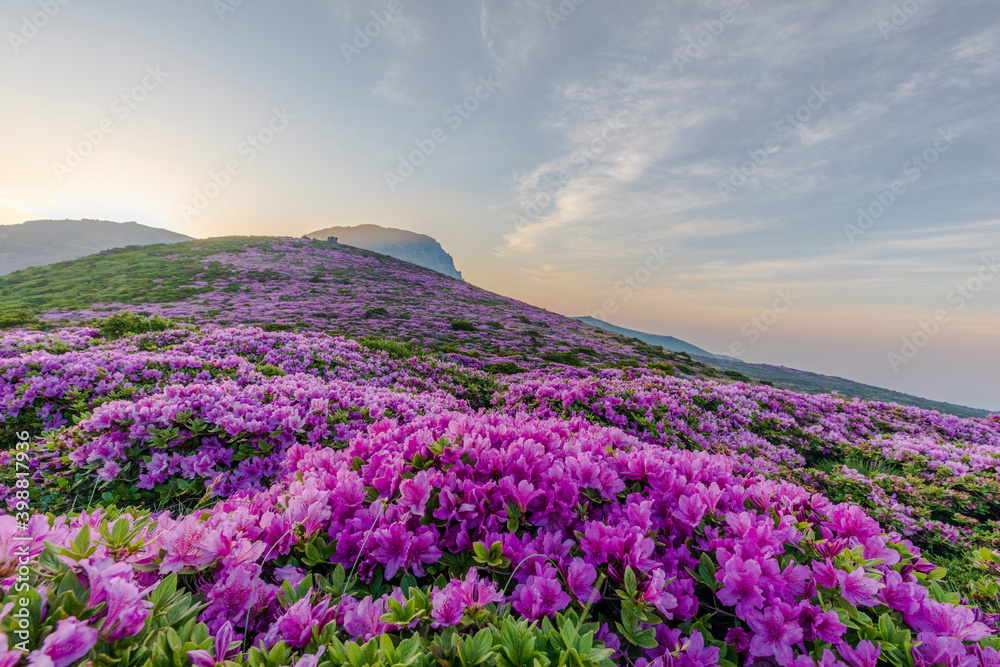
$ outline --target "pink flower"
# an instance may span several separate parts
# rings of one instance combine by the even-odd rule
[[[918,631],[927,631],[942,635],[946,635],[967,641],[977,641],[991,634],[991,630],[984,624],[976,620],[975,612],[967,607],[938,602],[929,598],[922,601],[919,612],[908,617],[907,621]]]
[[[738,555],[732,555],[719,574],[723,588],[718,591],[718,597],[724,604],[735,605],[738,614],[745,614],[747,610],[760,608],[764,603],[762,592],[759,582],[762,571],[759,563],[752,559],[744,560]]]
[[[571,597],[564,592],[561,585],[557,579],[555,569],[550,566],[546,566],[541,574],[529,576],[525,583],[520,584],[516,587],[512,596],[514,610],[526,618],[536,620],[546,616],[551,616],[567,607],[571,601]]]
[[[76,617],[70,617],[57,622],[56,629],[44,639],[40,650],[32,652],[30,656],[32,663],[39,664],[47,658],[53,667],[67,667],[87,654],[97,643],[98,633],[96,629],[91,628],[84,622],[79,621]]]
[[[373,558],[385,566],[385,579],[391,579],[400,569],[404,567],[408,557],[412,534],[402,523],[395,523],[386,528],[375,531],[373,536],[376,547],[373,552]]]
[[[464,605],[458,595],[452,590],[446,589],[435,589],[431,594],[432,608],[432,627],[436,628],[457,625],[464,619]]]
[[[575,557],[570,564],[567,575],[567,582],[570,590],[577,599],[586,604],[596,603],[600,598],[599,592],[592,586],[597,577],[597,571],[595,567],[585,562],[582,558]]]
[[[831,610],[826,612],[817,614],[812,622],[812,631],[814,635],[822,641],[832,643],[837,643],[847,630],[847,626],[840,622],[839,617],[836,611]]]
[[[876,646],[872,642],[862,639],[854,649],[848,644],[844,643],[838,644],[837,651],[851,667],[875,667],[881,652],[881,642]]]
[[[188,567],[200,569],[214,562],[219,556],[221,549],[220,532],[205,525],[198,515],[193,514],[185,517],[164,533],[161,539],[161,546],[166,552],[160,564],[160,573],[164,575],[180,571]]]
[[[404,479],[399,486],[399,490],[401,494],[400,505],[405,508],[414,516],[425,516],[427,502],[429,501],[431,489],[428,472],[420,470],[414,478],[410,479]]]
[[[754,633],[749,646],[750,655],[758,657],[774,656],[779,665],[785,666],[791,664],[793,660],[792,646],[803,640],[803,632],[798,622],[799,610],[784,602],[779,601],[767,607],[763,611],[751,610],[747,613],[747,621]]]
[[[854,606],[874,606],[878,604],[878,600],[874,596],[883,585],[876,580],[866,576],[864,567],[860,567],[849,574],[838,570],[838,578],[840,582],[841,594],[848,603]]]
[[[643,598],[647,603],[652,604],[666,619],[673,619],[672,611],[677,608],[678,602],[676,597],[666,590],[667,583],[665,574],[662,569],[658,568],[653,571],[644,591]]]
[[[216,660],[208,651],[201,649],[188,651],[187,654],[188,658],[194,667],[216,667]]]
[[[387,626],[381,619],[385,612],[385,603],[383,599],[373,600],[372,596],[367,596],[358,603],[356,607],[348,609],[345,614],[344,629],[350,634],[366,642],[372,638],[383,633]]]

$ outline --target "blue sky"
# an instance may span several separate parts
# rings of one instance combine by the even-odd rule
[[[990,0],[654,2],[551,1],[373,2],[183,0],[161,3],[114,0],[7,0],[0,9],[0,225],[44,216],[133,220],[202,237],[230,234],[301,234],[327,225],[374,223],[411,229],[438,237],[470,282],[567,314],[600,313],[618,325],[682,337],[711,351],[843,376],[934,398],[1000,410],[1000,275],[989,262],[1000,249],[1000,5]]]

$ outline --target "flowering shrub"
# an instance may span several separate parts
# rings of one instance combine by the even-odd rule
[[[287,447],[280,480],[264,491],[240,490],[208,509],[180,515],[96,511],[72,517],[32,517],[26,550],[41,555],[35,586],[38,607],[62,610],[58,618],[47,613],[33,650],[50,655],[66,642],[84,655],[142,649],[161,631],[172,652],[191,645],[189,659],[206,662],[230,655],[230,646],[208,637],[229,637],[238,644],[234,658],[250,646],[286,664],[297,654],[347,665],[355,651],[402,651],[427,665],[434,655],[460,660],[463,653],[497,662],[509,651],[517,657],[538,632],[555,658],[567,643],[594,664],[611,659],[663,664],[677,660],[706,665],[772,659],[781,665],[817,660],[909,665],[911,656],[925,664],[992,658],[995,618],[960,605],[959,596],[940,587],[941,572],[898,534],[886,533],[856,505],[835,504],[796,485],[738,472],[728,456],[648,445],[616,429],[589,425],[584,421],[448,412],[400,422],[378,420],[340,450],[312,443]],[[182,589],[197,596],[174,600],[186,636],[173,639],[163,627],[159,602]],[[0,543],[12,547],[16,521],[0,519]],[[10,578],[8,604],[17,596]]]
[[[499,408],[512,415],[526,409],[536,416],[581,416],[592,422],[617,426],[646,442],[675,448],[700,449],[730,454],[741,470],[765,472],[775,478],[790,479],[827,493],[832,499],[860,503],[876,518],[944,558],[955,558],[972,547],[998,547],[1000,507],[1000,422],[992,419],[963,419],[919,409],[826,396],[804,395],[765,386],[681,380],[641,369],[605,370],[601,374],[534,372],[509,385],[493,399]]]

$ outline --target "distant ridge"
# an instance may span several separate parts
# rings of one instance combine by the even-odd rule
[[[589,316],[572,318],[584,323],[640,340],[646,343],[659,346],[669,351],[686,353],[693,356],[700,356],[714,359],[719,357],[696,346],[671,336],[652,334],[645,333],[616,326]]]
[[[334,226],[306,234],[310,238],[324,240],[331,236],[336,237],[340,243],[386,255],[430,269],[456,279],[463,280],[462,274],[456,269],[453,259],[433,237],[405,230],[369,224],[356,226]]]
[[[834,376],[830,376],[773,365],[746,363],[732,357],[713,354],[676,338],[625,329],[591,317],[578,317],[574,319],[605,330],[621,334],[675,352],[685,352],[700,362],[760,382],[766,382],[783,389],[810,394],[836,393],[845,397],[899,404],[932,410],[961,417],[986,417],[990,415],[990,411],[931,400]]]
[[[0,225],[0,276],[34,266],[42,266],[80,258],[106,250],[134,245],[140,246],[188,241],[191,237],[161,229],[130,222],[121,223],[106,221],[84,219],[80,220],[36,220],[14,225]]]

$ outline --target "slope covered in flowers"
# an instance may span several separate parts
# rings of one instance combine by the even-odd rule
[[[999,665],[997,603],[1000,556],[995,555],[1000,473],[1000,419],[959,419],[899,406],[793,394],[768,387],[673,377],[661,366],[589,370],[557,366],[509,376],[489,373],[434,355],[414,356],[320,333],[269,332],[252,327],[177,329],[116,337],[103,328],[0,334],[0,414],[4,437],[0,564],[4,593],[0,665],[319,665],[604,665],[898,667]]]
[[[310,239],[228,238],[158,246],[126,248],[68,263],[31,269],[0,278],[0,329],[4,322],[50,327],[84,323],[125,310],[158,315],[193,324],[223,325],[255,324],[275,329],[324,331],[358,338],[371,337],[426,348],[469,367],[509,372],[554,363],[582,366],[676,360],[687,373],[724,377],[722,372],[682,356],[504,297],[433,271],[372,252]]]

